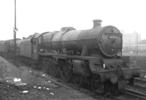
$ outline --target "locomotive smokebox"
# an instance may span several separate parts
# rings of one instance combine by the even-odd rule
[[[100,27],[101,25],[102,20],[98,19],[94,19],[96,20],[93,20],[93,28]]]

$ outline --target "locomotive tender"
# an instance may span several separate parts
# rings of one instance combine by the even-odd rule
[[[101,24],[101,20],[94,20],[93,23],[93,27],[92,29],[84,30],[76,30],[75,28],[71,27],[63,27],[60,31],[50,32],[45,32],[41,34],[35,34],[25,39],[21,40],[21,42],[19,45],[19,51],[18,55],[28,57],[36,60],[49,59],[48,62],[50,61],[54,61],[58,63],[59,63],[58,66],[65,67],[63,71],[64,75],[68,76],[72,73],[85,78],[89,83],[97,85],[96,87],[101,89],[102,87],[102,91],[106,92],[110,87],[117,90],[124,88],[125,84],[127,84],[131,83],[134,77],[138,76],[138,72],[137,69],[129,67],[126,61],[128,57],[123,57],[122,54],[122,35],[121,33],[116,27],[112,26],[106,26],[102,27]],[[62,66],[62,64],[66,65],[67,63],[67,66]]]

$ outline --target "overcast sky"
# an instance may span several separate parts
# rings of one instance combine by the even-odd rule
[[[142,35],[142,39],[146,39],[146,0],[17,0],[17,29],[18,27],[17,37],[26,37],[31,34],[35,32],[39,32],[39,33],[47,31],[51,31],[60,30],[61,27],[66,26],[72,26],[76,28],[77,29],[88,29],[92,28],[93,25],[92,20],[95,19],[99,19],[103,20],[102,26],[109,25],[113,25],[120,29],[123,32],[128,33],[137,32]],[[14,0],[0,0],[0,35],[0,40],[9,39],[13,38],[14,15]]]

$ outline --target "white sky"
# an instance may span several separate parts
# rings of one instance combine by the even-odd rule
[[[18,28],[17,37],[26,37],[31,34],[35,32],[42,32],[49,31],[60,30],[61,27],[66,26],[72,26],[76,28],[77,29],[88,29],[92,27],[93,25],[92,20],[95,19],[102,19],[103,21],[103,26],[106,25],[113,25],[120,29],[121,30],[127,33],[131,33],[135,31],[142,35],[142,39],[146,39],[146,0],[17,0],[17,26]],[[0,40],[9,39],[13,38],[14,10],[14,0],[0,0]]]

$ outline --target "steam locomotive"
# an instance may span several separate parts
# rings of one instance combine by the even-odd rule
[[[71,27],[63,27],[60,31],[50,32],[46,32],[39,34],[34,34],[30,36],[27,38],[21,40],[17,40],[17,55],[22,56],[33,59],[39,62],[45,60],[50,63],[54,62],[59,68],[62,72],[65,78],[67,79],[74,80],[78,78],[79,78],[80,82],[82,80],[86,81],[86,83],[91,84],[91,85],[105,93],[106,92],[108,92],[112,90],[120,90],[124,88],[127,84],[133,84],[133,81],[134,77],[138,77],[139,75],[137,68],[131,68],[128,64],[128,57],[126,57],[122,56],[122,35],[118,28],[117,28],[113,26],[101,26],[101,20],[94,20],[93,23],[93,27],[92,29],[84,30],[76,30],[75,28]],[[52,67],[57,68],[52,65],[48,67]],[[73,76],[78,76],[74,78],[73,77]],[[52,70],[55,71],[57,70]]]

